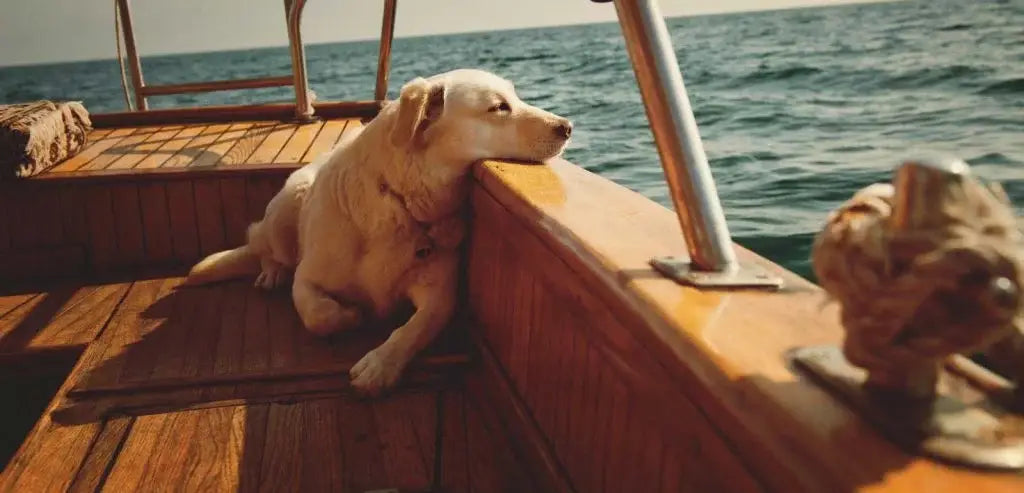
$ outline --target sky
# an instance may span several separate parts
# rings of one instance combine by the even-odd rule
[[[288,45],[283,0],[136,0],[131,2],[138,49],[142,55],[195,52]],[[111,58],[115,56],[113,13],[114,0],[0,0],[0,66]],[[396,22],[396,37],[614,21],[615,11],[612,3],[593,3],[589,0],[400,0]],[[308,44],[378,38],[383,0],[308,0],[303,19],[303,41]],[[661,0],[659,4],[665,16],[677,16],[848,3],[852,0]]]

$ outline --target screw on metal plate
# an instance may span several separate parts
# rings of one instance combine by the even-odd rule
[[[698,287],[713,288],[770,288],[777,289],[782,287],[783,283],[781,278],[770,274],[754,265],[742,264],[726,271],[716,272],[693,270],[689,261],[685,258],[667,256],[654,258],[649,262],[652,267],[666,276],[682,284]]]

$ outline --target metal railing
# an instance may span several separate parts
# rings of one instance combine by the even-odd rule
[[[292,75],[160,85],[146,85],[143,78],[140,58],[137,50],[130,8],[129,0],[116,0],[119,19],[126,50],[135,105],[134,110],[148,111],[148,97],[160,95],[287,86],[292,85],[295,91],[295,118],[300,121],[314,120],[314,109],[308,81],[305,51],[301,36],[301,20],[306,0],[284,0],[286,14],[292,70]],[[391,48],[398,0],[385,0],[375,92],[375,99],[382,102],[387,96]]]
[[[779,287],[781,280],[738,262],[714,181],[702,144],[698,129],[664,19],[655,0],[614,0],[617,14],[675,209],[685,237],[689,259],[666,257],[652,259],[651,264],[661,272],[681,282],[701,286],[766,286]],[[599,3],[606,3],[612,0],[592,0]]]

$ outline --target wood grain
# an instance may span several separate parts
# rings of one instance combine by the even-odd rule
[[[246,243],[246,231],[249,225],[246,180],[242,177],[236,178],[224,178],[219,180],[222,206],[225,238],[226,244],[233,248]]]
[[[270,122],[259,122],[250,125],[240,134],[236,133],[242,129],[231,128],[233,133],[229,139],[219,141],[212,154],[221,156],[214,165],[224,167],[245,164],[267,137],[276,127]]]
[[[64,492],[68,489],[86,458],[93,443],[102,430],[102,423],[96,422],[68,425],[54,421],[52,414],[61,404],[67,393],[74,384],[75,378],[69,377],[62,385],[10,462],[0,475],[0,491]],[[75,375],[90,363],[90,357],[84,354],[71,371]],[[93,325],[95,331],[101,332],[108,322],[104,321]]]
[[[69,244],[84,246],[88,243],[89,233],[84,207],[85,200],[84,195],[84,187],[71,185],[60,187],[56,191],[60,205],[60,214],[63,224],[64,240]]]
[[[174,168],[195,167],[199,168],[212,165],[220,156],[210,149],[215,146],[217,141],[231,128],[232,124],[212,124],[201,128],[198,134],[191,138],[185,146],[179,150],[164,163],[162,168]],[[242,125],[250,125],[243,123]]]
[[[277,156],[283,149],[296,130],[297,126],[293,124],[278,124],[273,129],[252,153],[245,162],[249,164],[253,164],[270,163],[275,162]]]
[[[552,256],[548,248],[526,230],[494,202],[480,196],[474,203],[476,229],[473,234],[470,261],[469,291],[474,293],[472,303],[487,345],[491,345],[503,368],[513,361],[512,348],[527,353],[528,379],[511,382],[514,393],[520,395],[546,442],[537,448],[550,447],[576,488],[592,491],[627,491],[656,489],[658,475],[638,477],[635,457],[646,452],[640,448],[647,444],[660,448],[657,435],[698,441],[701,453],[688,459],[703,469],[719,471],[708,480],[727,491],[758,491],[762,489],[700,412],[682,395],[675,399],[665,399],[673,392],[663,383],[667,374],[645,357],[643,348],[600,300],[579,287],[584,285],[564,263],[536,260]],[[597,416],[573,429],[574,421],[587,407],[574,407],[574,402],[590,402]],[[528,330],[528,344],[516,343],[509,333]],[[503,234],[518,238],[514,249],[500,245]],[[584,449],[580,436],[594,435],[600,441]],[[590,387],[591,395],[577,396],[575,388]],[[598,373],[586,371],[591,362],[598,364]],[[656,422],[663,428],[641,424]]]
[[[471,302],[485,329],[487,343],[500,345],[515,328],[499,306],[517,290],[525,288],[496,283],[495,267],[526,270],[543,283],[546,293],[562,292],[562,311],[578,310],[575,333],[584,333],[599,359],[600,385],[583,384],[597,404],[596,426],[641,416],[661,436],[701,441],[701,458],[689,456],[689,449],[663,446],[662,459],[671,454],[702,471],[716,471],[712,478],[747,478],[728,485],[731,490],[763,487],[781,491],[846,491],[870,486],[884,492],[923,488],[933,491],[999,491],[1020,486],[1024,479],[958,469],[908,455],[884,439],[833,396],[792,371],[785,363],[786,350],[796,346],[838,342],[841,333],[834,308],[820,309],[821,292],[816,287],[742,248],[737,249],[742,261],[755,263],[784,278],[788,288],[780,292],[699,290],[679,285],[654,273],[647,263],[651,257],[686,252],[676,215],[636,193],[559,159],[540,167],[488,161],[474,170],[480,186],[474,193],[475,225],[469,277]],[[544,401],[514,381],[548,438],[558,437],[557,422],[550,424]],[[503,227],[500,236],[516,238],[516,249],[504,249],[501,259],[483,257],[497,247],[478,247],[499,231],[491,226]],[[629,465],[614,455],[635,446],[627,436],[620,450],[600,442],[595,448],[611,453],[601,468]],[[605,393],[617,380],[627,389],[625,412],[612,409],[621,398]],[[533,360],[526,385],[534,387],[533,368],[552,368]],[[594,440],[618,442],[617,436],[597,436]],[[575,470],[592,471],[598,464],[581,467],[576,460]],[[559,453],[562,464],[574,464],[574,459]],[[508,349],[495,347],[498,356]],[[781,431],[789,439],[777,440]],[[536,310],[516,305],[517,310]]]
[[[264,293],[253,288],[250,281],[239,281],[176,289],[183,278],[138,280],[126,297],[125,306],[143,306],[142,311],[124,310],[115,316],[103,338],[93,345],[122,348],[107,350],[104,357],[94,359],[72,392],[75,398],[108,398],[118,406],[133,406],[137,394],[165,395],[172,402],[193,403],[199,397],[172,393],[179,390],[199,389],[255,383],[285,385],[290,381],[298,393],[304,391],[301,382],[313,382],[313,390],[323,388],[321,380],[329,377],[337,380],[329,389],[344,388],[348,369],[367,352],[383,341],[388,332],[369,330],[332,342],[309,335],[300,322],[286,292]],[[411,363],[409,374],[413,382],[438,377],[466,363],[465,349],[441,338],[430,346]],[[240,387],[216,398],[232,399],[256,389]]]
[[[325,122],[321,121],[308,124],[300,125],[284,147],[276,157],[276,162],[298,163],[302,162],[302,159],[325,124]]]
[[[467,450],[467,457],[471,491],[477,492],[506,492],[539,491],[532,478],[506,443],[516,438],[505,434],[498,422],[492,419],[490,415],[482,411],[480,405],[467,397],[465,410]]]
[[[433,447],[433,426],[421,428],[421,423],[430,423],[435,405],[435,395],[431,393],[414,393],[398,395],[372,403],[373,418],[379,438],[384,475],[389,479],[388,487],[397,488],[402,491],[428,491],[431,485],[432,459],[429,463],[422,451]],[[430,442],[421,443],[421,436]]]
[[[300,162],[307,163],[312,161],[322,154],[332,149],[348,125],[355,124],[351,121],[341,120],[331,120],[326,122],[303,156]]]
[[[116,148],[111,150],[120,154],[107,165],[105,169],[129,169],[134,167],[183,128],[179,125],[167,125],[169,126],[154,127],[137,132],[120,143]]]
[[[24,249],[62,244],[64,240],[63,226],[60,214],[60,202],[44,192],[42,187],[36,185],[34,181],[17,187],[13,187],[3,192],[8,196],[6,213],[11,215],[10,219],[15,224],[26,223],[31,226],[18,228],[19,234],[12,235],[10,242],[13,249]]]
[[[189,181],[179,181],[166,184],[170,232],[175,259],[180,263],[193,262],[199,255],[199,235],[197,221],[197,214],[193,183]]]
[[[101,431],[92,445],[84,462],[70,487],[68,491],[87,493],[98,491],[106,479],[105,475],[117,458],[134,422],[134,417],[117,417],[105,422]]]
[[[81,169],[106,152],[110,149],[121,144],[128,137],[140,129],[133,127],[124,128],[110,129],[107,135],[91,143],[85,148],[75,155],[70,157],[66,160],[54,167],[49,169],[46,173],[60,173],[74,171]]]
[[[104,270],[115,264],[117,251],[115,219],[110,189],[105,187],[89,187],[84,190],[84,206],[89,235],[89,254],[92,265],[99,270]]]
[[[174,257],[173,244],[169,204],[166,185],[162,183],[147,183],[138,185],[138,194],[142,225],[142,231],[146,249],[145,252],[147,264],[164,264],[172,261]]]
[[[174,134],[173,138],[168,138],[155,150],[136,165],[135,168],[142,169],[163,167],[165,164],[173,167],[178,165],[178,161],[173,158],[179,156],[179,152],[187,147],[189,143],[206,129],[206,125],[191,125],[185,127]]]
[[[220,191],[219,180],[198,180],[193,183],[193,187],[199,243],[199,254],[206,255],[226,249],[226,241],[223,214],[223,205]]]
[[[111,187],[112,208],[114,213],[117,249],[117,263],[119,267],[137,267],[143,264],[146,257],[146,250],[138,187],[131,185],[124,184]]]
[[[0,310],[5,306],[12,307],[0,317],[0,354],[6,354],[81,346],[92,342],[109,319],[114,310],[121,302],[129,287],[128,283],[93,285],[83,285],[72,283],[65,283],[45,292],[11,296],[0,298]]]
[[[455,493],[471,492],[469,472],[466,427],[465,398],[464,394],[452,392],[446,392],[442,395],[443,401],[441,427],[442,443],[440,449],[440,456],[442,474],[439,483],[443,491]]]

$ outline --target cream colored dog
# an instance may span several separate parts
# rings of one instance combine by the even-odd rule
[[[417,310],[406,323],[392,332],[386,341],[363,357],[350,371],[353,387],[372,395],[393,385],[411,358],[434,338],[452,317],[456,301],[458,248],[465,231],[464,209],[471,165],[485,157],[541,161],[561,154],[573,129],[570,121],[521,101],[511,83],[486,71],[462,69],[427,78],[415,78],[402,87],[400,100],[387,104],[373,120],[316,161],[294,172],[268,205],[263,220],[250,226],[247,245],[210,255],[192,268],[186,284],[200,284],[259,272],[256,285],[270,290],[292,278],[292,296],[299,315],[308,331],[324,335],[358,326],[366,316],[384,318],[401,302],[410,300]]]

